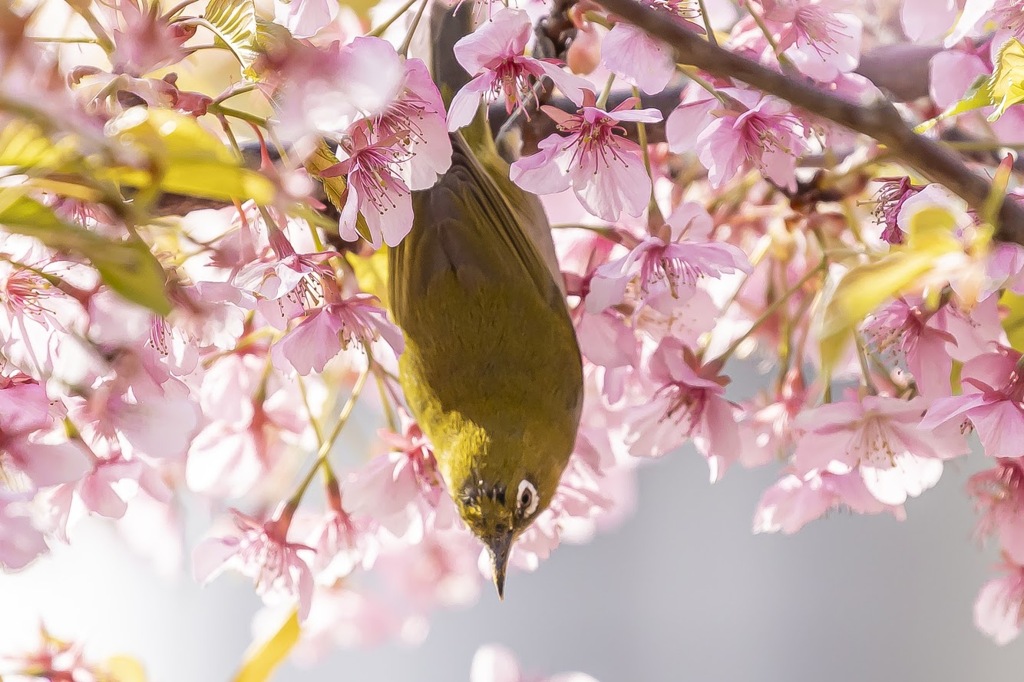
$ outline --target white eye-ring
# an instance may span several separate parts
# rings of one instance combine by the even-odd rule
[[[537,509],[539,502],[539,497],[533,484],[529,481],[524,479],[520,483],[518,487],[516,501],[517,509],[523,517],[527,517],[533,514]]]

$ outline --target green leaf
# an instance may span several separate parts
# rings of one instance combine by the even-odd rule
[[[919,134],[925,133],[943,120],[989,106],[994,105],[989,85],[989,79],[985,76],[979,76],[965,94],[963,98],[949,107],[937,116],[918,125],[913,129]]]
[[[51,209],[28,197],[18,194],[16,190],[7,190],[0,197],[0,224],[8,231],[35,237],[52,249],[79,255],[89,260],[98,271],[104,283],[126,299],[164,316],[172,310],[165,292],[166,275],[161,265],[145,243],[137,239],[125,242],[106,239],[80,227],[62,221]]]
[[[290,651],[298,641],[300,633],[297,611],[293,611],[277,632],[266,641],[259,644],[247,654],[246,659],[236,675],[233,682],[264,682],[269,679],[275,669],[287,656]]]
[[[256,48],[257,32],[257,20],[254,0],[209,0],[204,17],[210,26],[236,57],[244,70],[252,66],[259,54]]]
[[[162,267],[147,245],[139,239],[121,243],[107,244],[104,248],[93,251],[88,256],[108,286],[125,298],[163,315],[170,313],[171,306],[165,292],[166,276]]]
[[[1024,101],[1024,46],[1019,39],[1011,39],[1002,45],[995,61],[995,67],[989,82],[991,103],[996,105],[996,109],[989,117],[989,121],[997,120],[1010,106]]]
[[[265,204],[274,200],[275,188],[271,181],[259,173],[242,167],[237,159],[219,139],[206,130],[193,118],[170,110],[133,107],[108,123],[108,129],[116,140],[126,145],[139,148],[150,157],[155,172],[137,168],[117,168],[110,171],[112,180],[128,186],[147,189],[156,184],[161,191],[219,200],[252,200]]]

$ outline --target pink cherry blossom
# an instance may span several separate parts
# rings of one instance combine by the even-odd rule
[[[181,22],[171,22],[169,16],[159,13],[159,5],[149,3],[144,0],[115,0],[99,6],[101,13],[111,26],[114,45],[111,61],[115,73],[138,76],[178,62],[188,54],[183,44],[196,33],[196,26]]]
[[[47,551],[48,547],[42,531],[34,524],[31,503],[31,496],[0,489],[0,566],[5,570],[17,570],[25,567],[41,554]]]
[[[986,351],[986,340],[994,332],[999,333],[993,327],[998,324],[994,300],[978,307],[971,316],[959,310],[950,303],[929,311],[919,297],[905,297],[892,302],[874,313],[864,325],[866,335],[876,349],[883,352],[892,350],[903,354],[921,395],[931,398],[949,396],[951,392],[950,376],[953,360],[966,361]],[[991,310],[991,322],[984,324],[984,308]]]
[[[64,483],[46,491],[41,498],[46,507],[50,525],[56,537],[67,542],[70,530],[80,520],[90,514],[115,519],[123,517],[130,502],[139,491],[139,481],[146,466],[140,459],[125,459],[121,453],[113,451],[95,459],[91,470],[74,483]]]
[[[591,213],[606,220],[618,220],[623,213],[634,216],[642,215],[650,197],[651,180],[644,166],[638,145],[622,137],[621,122],[655,122],[661,120],[661,114],[653,109],[633,110],[634,100],[628,99],[610,112],[597,108],[595,94],[590,90],[584,92],[584,104],[577,114],[570,115],[547,105],[543,110],[556,121],[559,130],[570,134],[564,137],[555,133],[538,143],[539,153],[519,159],[511,165],[510,178],[520,187],[536,194],[551,194],[572,187],[577,198]]]
[[[234,570],[254,580],[257,593],[270,603],[279,600],[298,601],[299,617],[302,621],[309,615],[313,596],[313,577],[307,558],[313,551],[311,547],[286,540],[293,510],[283,503],[269,520],[262,522],[236,510],[231,510],[235,528],[229,535],[209,537],[197,545],[193,553],[193,574],[198,581],[205,585],[227,570]]]
[[[393,449],[389,453],[375,457],[352,476],[346,487],[348,504],[352,512],[373,518],[383,530],[395,538],[413,544],[419,543],[430,529],[439,530],[449,528],[457,521],[457,511],[447,492],[433,454],[418,425],[409,422],[403,435],[386,432],[380,434]]]
[[[406,613],[381,596],[355,587],[347,580],[330,586],[316,585],[309,616],[303,623],[300,639],[295,648],[294,655],[299,661],[308,663],[324,657],[336,648],[371,648],[382,644],[395,637],[401,637],[408,644],[419,644],[425,634],[426,625],[422,619]]]
[[[860,59],[860,50],[863,21],[854,14],[842,11],[849,4],[848,0],[760,0],[765,9],[764,18],[768,25],[778,30],[778,45],[803,73],[822,82],[832,82],[839,74],[853,71]]]
[[[318,583],[333,584],[338,580],[348,577],[357,567],[369,571],[375,563],[378,549],[376,540],[371,530],[371,524],[369,519],[354,517],[343,510],[330,509],[316,526],[310,540],[310,544],[316,552],[312,568]]]
[[[650,379],[656,388],[653,399],[636,408],[632,420],[632,433],[628,440],[631,452],[638,456],[658,456],[676,447],[689,437],[693,437],[699,449],[708,459],[712,482],[719,480],[740,449],[737,425],[736,407],[724,397],[724,380],[716,366],[698,364],[691,351],[674,338],[666,337],[648,360]]]
[[[274,0],[275,15],[274,21],[286,27],[296,38],[306,38],[314,36],[322,29],[333,22],[339,11],[338,4],[329,0]]]
[[[888,512],[902,521],[905,515],[902,505],[890,505],[882,502],[865,486],[865,479],[856,473],[837,474],[827,471],[813,471],[803,475],[787,474],[764,493],[758,504],[753,525],[754,533],[768,533],[781,532],[785,534],[795,533],[808,523],[821,517],[831,510],[845,507],[859,514],[874,514]]]
[[[954,45],[966,37],[974,34],[990,22],[1020,38],[1024,36],[1024,18],[1021,14],[1019,3],[1015,0],[967,0],[963,4],[963,10],[945,41],[947,47]]]
[[[900,506],[909,497],[916,497],[937,483],[943,470],[942,461],[968,453],[968,446],[958,431],[949,429],[934,432],[920,421],[928,403],[923,397],[906,400],[871,395],[829,404],[803,413],[795,424],[802,431],[794,456],[794,462],[799,472],[805,473],[815,470],[844,474],[857,470],[863,478],[866,487],[881,503]]]
[[[708,172],[708,178],[713,187],[719,187],[731,179],[745,166],[753,166],[762,172],[766,178],[783,187],[795,188],[795,157],[806,149],[803,124],[792,114],[790,105],[773,97],[735,88],[726,88],[718,91],[728,99],[728,104],[715,108],[715,100],[696,100],[677,107],[669,117],[666,132],[671,150],[678,153],[694,150]]]
[[[1020,356],[1017,352],[1007,351],[980,355],[968,361],[963,367],[961,380],[964,390],[962,395],[938,399],[930,407],[921,424],[922,429],[933,429],[945,424],[962,428],[969,423],[976,430],[987,455],[994,457],[1024,457],[1024,383],[1020,376]]]
[[[975,505],[981,516],[978,526],[979,535],[986,536],[992,534],[997,536],[1002,551],[1015,562],[1024,563],[1024,528],[1020,522],[1024,511],[1024,463],[1021,459],[999,458],[995,467],[978,473],[972,476],[968,483],[968,492],[974,499]]]
[[[430,188],[450,167],[452,152],[451,140],[447,132],[444,105],[437,87],[433,81],[424,62],[418,59],[406,59],[404,63],[404,74],[395,99],[384,107],[374,120],[374,128],[378,139],[397,138],[409,154],[398,166],[401,176],[412,191]]]
[[[369,571],[375,563],[379,547],[379,543],[375,535],[376,525],[370,518],[349,514],[342,502],[342,492],[332,471],[325,482],[325,492],[327,499],[327,510],[308,528],[308,543],[316,553],[311,565],[317,584],[330,586],[349,576],[358,568]]]
[[[383,339],[398,356],[404,348],[404,339],[399,329],[387,319],[385,311],[373,303],[379,302],[374,296],[367,294],[358,294],[349,298],[310,310],[297,325],[274,345],[272,356],[277,367],[284,369],[290,366],[301,375],[323,371],[325,365],[340,352],[355,343],[367,345],[378,339]]]
[[[307,303],[311,301],[314,306],[323,299],[323,278],[334,278],[326,261],[338,253],[331,251],[303,254],[298,254],[286,236],[280,230],[272,229],[270,235],[271,253],[264,259],[251,261],[240,269],[234,278],[234,283],[239,287],[253,293],[259,297],[257,308],[272,325],[279,329],[284,329],[290,319],[302,314]]]
[[[959,12],[958,0],[903,0],[900,15],[901,22],[904,32],[908,38],[914,41],[930,41],[940,38],[946,34],[952,26]]]
[[[320,173],[324,177],[346,175],[346,188],[345,203],[341,212],[340,229],[342,238],[348,241],[357,241],[361,236],[357,230],[357,220],[360,215],[364,218],[370,242],[377,249],[382,242],[394,247],[407,235],[413,220],[410,189],[401,175],[400,167],[410,156],[398,137],[393,136],[379,140],[361,122],[353,128],[349,137],[338,150],[339,163]]]
[[[108,672],[87,659],[81,642],[65,641],[52,635],[41,622],[39,628],[39,643],[35,649],[18,655],[6,655],[0,660],[5,670],[14,670],[14,676],[26,679],[44,679],[48,682],[90,682],[108,677]]]
[[[684,241],[686,228],[693,222],[705,222],[710,226],[711,219],[703,208],[695,204],[683,204],[667,219],[672,231],[669,243],[656,236],[648,237],[624,257],[600,266],[595,272],[586,301],[588,310],[595,312],[623,302],[629,282],[636,280],[640,291],[646,297],[668,289],[674,298],[687,298],[694,292],[698,281],[705,276],[717,278],[724,274],[738,272],[750,272],[750,265],[742,251],[729,243]]]
[[[205,414],[209,415],[207,423],[192,441],[185,463],[185,481],[190,489],[205,494],[232,498],[241,496],[252,490],[266,472],[272,469],[309,428],[308,420],[301,396],[293,383],[285,384],[272,375],[264,377],[267,365],[264,358],[254,355],[230,355],[218,360],[204,375],[199,389],[200,403]]]
[[[31,484],[42,487],[76,480],[89,469],[85,453],[56,428],[59,424],[51,413],[49,401],[43,387],[28,376],[17,374],[11,377],[0,376],[0,448],[5,453],[4,464],[25,476]]]
[[[1007,561],[1002,567],[1002,575],[988,582],[981,588],[974,605],[974,621],[979,630],[991,637],[997,644],[1004,645],[1015,639],[1019,634],[1024,616],[1024,567]]]
[[[878,223],[884,227],[880,239],[890,244],[903,244],[905,236],[903,231],[898,224],[898,217],[906,200],[919,192],[924,188],[912,184],[909,177],[901,177],[899,178],[881,178],[877,180],[883,183],[877,194],[878,203],[875,210],[875,216]]]
[[[359,37],[344,45],[333,43],[322,50],[297,41],[287,43],[287,50],[275,55],[274,67],[261,82],[261,88],[274,92],[279,103],[276,130],[283,139],[295,142],[311,151],[313,136],[342,133],[359,120],[379,114],[399,98],[406,86],[406,71],[402,58],[388,41],[372,37]]]
[[[603,40],[601,46],[601,62],[609,70],[622,77],[624,81],[639,88],[643,92],[650,95],[662,92],[675,75],[676,69],[675,55],[673,49],[663,42],[653,38],[643,30],[624,22],[616,24]]]
[[[524,51],[533,29],[531,20],[524,10],[502,9],[471,34],[461,39],[454,47],[455,55],[461,65],[474,77],[453,98],[448,117],[448,129],[454,131],[470,123],[478,108],[481,100],[491,101],[500,97],[505,100],[507,113],[534,100],[532,79],[550,78],[564,95],[578,104],[582,103],[584,90],[590,87],[589,82],[566,72],[552,62],[524,56]]]
[[[480,542],[463,528],[432,532],[415,545],[400,547],[397,551],[382,553],[377,562],[377,569],[387,584],[389,593],[401,596],[401,600],[413,609],[425,612],[438,607],[463,607],[476,603],[482,590],[483,577],[479,568]]]

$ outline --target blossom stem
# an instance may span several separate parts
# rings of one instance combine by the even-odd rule
[[[112,53],[115,48],[113,41],[107,34],[105,29],[91,9],[88,3],[69,3],[74,11],[80,15],[85,20],[89,27],[96,37],[95,42],[108,54]]]
[[[608,78],[602,92],[596,102],[596,107],[602,109],[606,107],[610,93],[616,77],[614,73],[611,73]]]
[[[640,149],[644,165],[648,176],[652,181],[652,186],[648,201],[648,213],[650,217],[657,217],[657,222],[662,222],[660,211],[655,198],[653,187],[653,178],[650,161],[648,139],[645,123],[639,120],[637,124],[638,145]],[[635,85],[632,89],[633,96],[636,98],[635,109],[642,109],[642,102],[641,93]]]
[[[346,424],[363,389],[370,371],[370,363],[362,370],[353,387],[351,394],[342,408],[338,418],[326,440],[322,441],[319,448],[313,465],[309,470],[288,502],[289,505],[298,505],[314,477],[324,464],[335,442]]]
[[[591,10],[584,13],[584,19],[589,22],[599,25],[610,30],[614,25],[614,23],[610,21],[603,15],[596,11]]]
[[[182,0],[163,15],[166,18],[174,17],[191,5],[195,4],[199,0]]]
[[[296,379],[302,401],[308,415],[310,423],[316,437],[318,445],[324,443],[324,435],[318,419],[314,414],[310,404],[305,384],[301,375],[297,375]]]
[[[728,105],[728,101],[723,94],[719,92],[715,86],[705,79],[699,76],[696,68],[681,65],[677,65],[677,69],[688,78],[721,102],[724,105]]]
[[[422,17],[428,4],[432,0],[423,0],[416,13],[404,39],[397,52],[404,57],[406,57],[413,38]]]
[[[750,4],[749,0],[744,0],[743,5],[755,22],[771,47],[779,63],[785,66],[792,66],[790,60],[779,50],[779,46],[773,35],[761,16]]]
[[[71,44],[97,44],[98,40],[94,37],[31,37],[32,42],[40,43]]]
[[[711,24],[707,10],[705,0],[698,0],[698,4],[701,15],[707,34],[709,42],[714,45],[718,46],[717,38]]]
[[[230,87],[213,99],[213,104],[219,104],[226,100],[235,96],[250,92],[256,89],[256,84],[247,84],[239,85],[237,84]]]
[[[383,367],[374,359],[371,349],[368,345],[365,347],[369,364],[372,369],[378,388],[382,405],[385,413],[385,420],[389,429],[394,432],[398,432],[398,421],[396,417],[388,391],[386,383],[387,377],[386,372]]]
[[[222,127],[228,140],[235,152],[238,159],[244,161],[244,155],[235,135],[231,129],[231,127],[225,116],[221,115],[216,116]]]
[[[208,112],[233,117],[264,128],[268,127],[268,123],[267,118],[237,109],[225,106],[216,102],[208,105]]]
[[[871,377],[871,373],[869,368],[865,349],[860,334],[855,332],[854,339],[857,352],[858,360],[864,382],[864,386],[870,395],[878,395],[878,390]]]
[[[410,9],[417,0],[407,0],[398,10],[396,13],[391,16],[380,25],[369,32],[366,35],[370,37],[381,37],[385,31]]]
[[[723,363],[733,355],[739,346],[749,338],[756,330],[776,313],[779,309],[785,303],[808,282],[826,269],[828,260],[823,259],[817,266],[810,270],[795,284],[778,298],[773,301],[754,322],[746,332],[734,341],[730,345],[716,360]]]

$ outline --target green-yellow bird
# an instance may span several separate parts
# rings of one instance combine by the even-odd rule
[[[413,194],[415,221],[408,235],[389,258],[389,297],[394,318],[406,335],[406,346],[399,363],[400,379],[411,410],[434,447],[439,467],[462,519],[490,551],[497,594],[502,598],[508,558],[513,542],[550,503],[575,443],[583,392],[580,352],[564,298],[548,222],[539,201],[508,181],[508,166],[497,154],[491,138],[477,125],[468,133],[473,149],[459,133],[452,136],[454,152],[451,168],[433,188]]]

